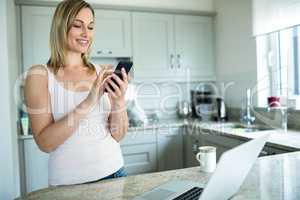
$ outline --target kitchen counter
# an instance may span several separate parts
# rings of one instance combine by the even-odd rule
[[[181,127],[184,125],[188,125],[189,121],[190,120],[182,119],[165,119],[163,120],[158,121],[160,122],[151,123],[139,126],[129,126],[128,131],[129,132],[131,132],[133,134],[140,131],[147,130],[155,130],[159,128],[166,128]],[[32,139],[33,137],[34,136],[30,134],[28,135],[19,135],[19,137],[18,138],[22,140],[23,139]]]
[[[206,122],[200,121],[196,119],[165,119],[167,120],[162,120],[155,124],[151,124],[143,126],[135,127],[130,127],[129,132],[135,133],[141,130],[149,129],[168,128],[186,126],[192,130],[193,134],[215,134],[219,135],[222,134],[229,137],[233,137],[242,140],[246,140],[253,139],[270,133],[270,137],[268,140],[268,145],[273,146],[279,148],[285,148],[294,151],[300,150],[300,131],[292,130],[289,129],[286,133],[274,129],[270,130],[251,132],[244,132],[239,129],[230,128],[230,124],[231,125],[238,122]]]
[[[140,132],[144,130],[156,130],[160,128],[169,128],[187,126],[188,128],[193,130],[193,133],[198,134],[215,134],[219,135],[222,134],[229,137],[233,137],[238,139],[245,140],[253,139],[266,134],[270,134],[270,138],[268,140],[268,145],[280,148],[288,149],[292,151],[300,151],[300,131],[293,130],[289,130],[285,133],[281,132],[278,130],[274,130],[251,132],[243,132],[238,129],[233,129],[227,126],[238,122],[204,122],[194,119],[166,119],[160,121],[156,123],[140,126],[133,127],[133,126],[129,127],[128,132],[133,135]],[[31,139],[33,135],[28,135],[26,136],[19,136],[19,139]]]
[[[286,133],[279,130],[273,129],[274,130],[269,130],[250,132],[241,131],[240,129],[236,129],[230,128],[230,124],[231,125],[238,122],[227,122],[223,123],[209,122],[203,122],[195,120],[189,120],[189,128],[196,131],[193,132],[198,133],[204,134],[214,134],[219,135],[221,134],[225,136],[232,137],[243,140],[247,140],[256,138],[265,135],[269,134],[270,136],[268,140],[268,145],[293,151],[300,151],[300,131],[292,130],[289,129]]]
[[[33,192],[24,197],[19,199],[49,200],[58,199],[66,200],[99,199],[107,199],[111,200],[116,199],[122,199],[126,200],[142,194],[147,191],[157,186],[165,183],[171,180],[190,180],[197,181],[202,184],[206,184],[212,174],[200,172],[199,167],[194,167],[184,169],[137,175],[111,180],[100,181],[95,183],[70,186],[61,186],[44,189]],[[237,194],[232,198],[233,200],[258,199],[270,199],[274,200],[279,199],[286,199],[293,200],[300,199],[300,152],[293,152],[295,153],[290,153],[258,158],[258,159],[245,180]],[[234,166],[238,168],[238,163],[233,163]],[[230,176],[227,181],[230,182]]]

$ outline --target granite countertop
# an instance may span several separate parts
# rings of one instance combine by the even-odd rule
[[[206,122],[200,121],[196,119],[165,119],[158,122],[140,126],[130,126],[128,131],[136,133],[142,130],[164,128],[181,127],[185,125],[194,130],[203,132],[207,134],[223,134],[230,137],[234,137],[238,139],[244,140],[253,139],[266,134],[270,134],[270,137],[267,144],[280,148],[287,148],[295,151],[300,149],[300,131],[294,130],[289,130],[285,133],[281,132],[278,130],[274,130],[251,132],[243,132],[238,129],[233,129],[227,126],[238,122]],[[33,135],[28,135],[26,136],[19,136],[19,139],[31,139]]]
[[[184,125],[188,125],[189,124],[189,120],[187,119],[176,119],[172,118],[174,119],[167,119],[161,120],[157,122],[147,124],[140,126],[130,126],[128,130],[129,131],[137,131],[147,129],[167,128],[172,127],[180,127]]]
[[[250,132],[241,131],[240,129],[236,129],[230,128],[230,125],[238,123],[236,122],[227,122],[223,123],[211,122],[203,122],[195,120],[193,121],[189,121],[189,128],[192,128],[193,130],[197,130],[205,134],[215,134],[219,135],[221,134],[226,136],[231,137],[237,138],[243,140],[253,139],[264,135],[269,134],[270,136],[268,140],[268,144],[275,147],[282,148],[287,148],[291,150],[296,150],[294,151],[300,150],[300,131],[294,130],[290,130],[290,129],[286,132],[274,129],[273,130],[269,130]]]
[[[188,180],[197,181],[202,184],[206,184],[212,174],[200,172],[199,167],[194,167],[190,168],[153,173],[131,176],[110,180],[100,181],[95,183],[70,186],[65,186],[51,187],[46,189],[42,189],[31,193],[24,197],[18,199],[39,200],[51,200],[55,199],[67,200],[98,199],[106,199],[113,200],[122,199],[126,200],[142,194],[147,191],[155,187],[165,183],[171,180]],[[293,152],[295,153],[290,153],[258,158],[258,159],[245,180],[237,194],[232,198],[233,200],[258,199],[270,199],[274,200],[279,199],[286,199],[293,200],[300,199],[300,152]],[[235,163],[237,168],[239,163]],[[230,176],[228,180],[230,182]]]
[[[184,125],[188,126],[190,129],[195,130],[195,133],[200,131],[206,134],[215,134],[219,135],[222,134],[226,136],[232,137],[243,140],[253,139],[270,133],[270,137],[268,140],[268,144],[276,147],[283,148],[287,148],[291,150],[300,150],[300,131],[294,130],[289,130],[285,133],[279,130],[270,130],[251,132],[246,132],[239,130],[241,129],[236,129],[230,128],[230,125],[238,123],[233,121],[231,122],[206,122],[200,121],[196,119],[166,119],[158,122],[159,123],[145,125],[145,126],[134,127],[130,127],[128,131],[136,131],[148,129],[164,128],[175,127],[180,127]]]

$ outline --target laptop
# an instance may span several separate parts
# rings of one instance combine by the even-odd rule
[[[249,141],[223,153],[217,165],[216,169],[214,173],[211,177],[206,186],[196,182],[190,181],[172,181],[165,184],[159,186],[145,193],[140,196],[134,198],[134,200],[177,200],[184,199],[207,200],[223,200],[231,198],[239,189],[243,182],[256,160],[264,145],[270,135],[266,135]]]

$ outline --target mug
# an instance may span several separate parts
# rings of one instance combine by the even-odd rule
[[[216,167],[216,147],[210,146],[203,146],[198,148],[199,152],[196,154],[196,158],[200,164],[200,169],[201,171],[210,173],[214,171]]]

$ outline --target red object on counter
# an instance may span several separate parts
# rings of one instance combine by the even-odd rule
[[[271,107],[280,107],[281,106],[280,101],[280,97],[275,96],[271,96],[269,97],[268,98],[268,106]]]

